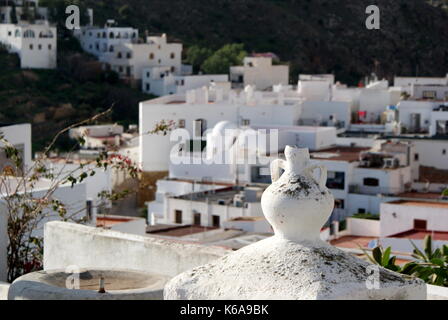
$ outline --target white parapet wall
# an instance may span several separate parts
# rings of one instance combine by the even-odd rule
[[[170,240],[153,237],[135,235],[65,222],[54,221],[46,223],[44,234],[44,270],[64,268],[71,266],[76,266],[82,268],[115,268],[147,271],[169,276],[173,276],[197,266],[205,264],[232,251],[220,247],[206,246],[174,240]]]
[[[8,294],[9,289],[10,285],[9,283],[1,282],[0,283],[0,300],[7,300]]]
[[[355,218],[347,218],[347,228],[348,234],[355,236],[380,237],[380,221],[378,220],[363,219]]]
[[[431,285],[427,285],[427,300],[448,300],[448,288],[446,287],[437,286]]]

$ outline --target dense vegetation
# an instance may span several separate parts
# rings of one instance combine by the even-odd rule
[[[242,43],[247,52],[275,52],[282,61],[291,62],[291,76],[296,77],[298,72],[309,73],[334,72],[338,80],[355,85],[360,79],[374,71],[381,77],[391,78],[394,74],[444,76],[448,67],[448,16],[444,10],[430,5],[424,0],[329,0],[213,0],[191,0],[77,0],[85,7],[94,8],[94,23],[101,26],[106,19],[113,18],[123,25],[129,25],[139,28],[142,34],[146,29],[151,33],[166,33],[173,39],[181,40],[187,48],[194,45],[214,51],[229,43]],[[366,14],[366,7],[372,4],[378,5],[381,11],[381,30],[367,30],[365,26]],[[47,0],[45,2],[54,4],[65,0]]]

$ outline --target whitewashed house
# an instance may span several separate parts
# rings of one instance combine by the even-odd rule
[[[175,75],[181,75],[182,69],[181,57],[182,49],[182,43],[171,43],[167,42],[167,36],[164,34],[160,36],[148,36],[145,42],[138,42],[132,41],[119,43],[111,47],[98,58],[104,65],[106,70],[112,70],[117,72],[121,78],[126,79],[140,83],[144,74],[143,71],[148,68],[155,67],[161,67],[165,68]]]
[[[19,55],[21,68],[25,69],[29,68],[40,69],[55,69],[57,64],[57,32],[56,27],[49,25],[47,21],[42,23],[28,24],[29,23],[13,24],[0,24],[0,43],[2,43],[10,53],[15,53]]]
[[[177,75],[172,72],[170,66],[164,66],[160,67],[149,67],[143,69],[142,80],[142,91],[151,94],[158,96],[162,96],[172,94],[185,94],[187,91],[211,85],[215,83],[227,83],[229,79],[227,75],[218,75],[220,74],[212,75],[208,74],[192,75]]]
[[[302,109],[295,99],[289,100],[274,94],[255,91],[250,87],[241,93],[218,86],[210,88],[204,88],[188,91],[186,95],[176,94],[141,102],[139,120],[141,155],[140,161],[143,171],[167,171],[170,157],[170,153],[173,147],[179,148],[179,139],[172,135],[154,135],[148,134],[162,120],[170,120],[175,121],[179,129],[185,129],[185,133],[189,135],[188,139],[202,141],[202,146],[206,144],[206,130],[212,128],[219,122],[225,120],[241,125],[275,125],[296,126]],[[169,141],[171,136],[173,140]]]
[[[139,38],[138,30],[130,27],[119,27],[115,26],[115,22],[113,20],[109,20],[104,27],[86,26],[81,27],[79,30],[74,30],[74,36],[78,38],[81,46],[83,50],[99,58],[107,53],[111,53],[116,52],[115,48],[120,45],[130,43],[137,43]]]
[[[279,84],[285,85],[289,84],[289,65],[273,65],[271,56],[250,56],[244,58],[243,66],[234,66],[230,68],[230,79],[233,85],[246,87],[244,86],[250,85],[255,86],[257,90],[265,90]]]
[[[23,172],[32,165],[32,157],[31,134],[31,124],[18,124],[16,125],[12,125],[0,126],[0,135],[14,147],[18,150],[21,158],[23,162],[23,167],[18,169]],[[9,159],[7,157],[4,150],[4,145],[0,141],[0,172],[16,172],[15,164]]]
[[[394,86],[398,88],[403,92],[408,94],[412,94],[412,86],[417,85],[428,86],[426,85],[444,86],[448,85],[448,73],[446,77],[406,77],[394,76]]]

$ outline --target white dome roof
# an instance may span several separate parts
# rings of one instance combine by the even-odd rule
[[[214,127],[212,131],[212,135],[217,136],[217,135],[224,136],[225,134],[225,130],[231,130],[238,129],[238,128],[235,123],[228,121],[219,121]]]

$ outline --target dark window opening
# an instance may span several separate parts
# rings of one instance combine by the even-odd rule
[[[426,220],[414,219],[414,229],[418,229],[427,230],[427,222]]]
[[[328,174],[327,182],[326,184],[327,188],[333,189],[337,189],[341,190],[345,189],[345,173],[343,172],[339,172],[329,171]]]
[[[363,183],[366,186],[372,186],[374,187],[379,186],[379,180],[376,178],[364,178]]]
[[[220,226],[220,216],[214,215],[212,215],[212,226],[215,227],[219,228]]]
[[[193,219],[193,225],[200,226],[201,224],[201,214],[199,213],[195,213]]]
[[[175,210],[175,223],[180,224],[182,223],[182,211],[180,210]]]

